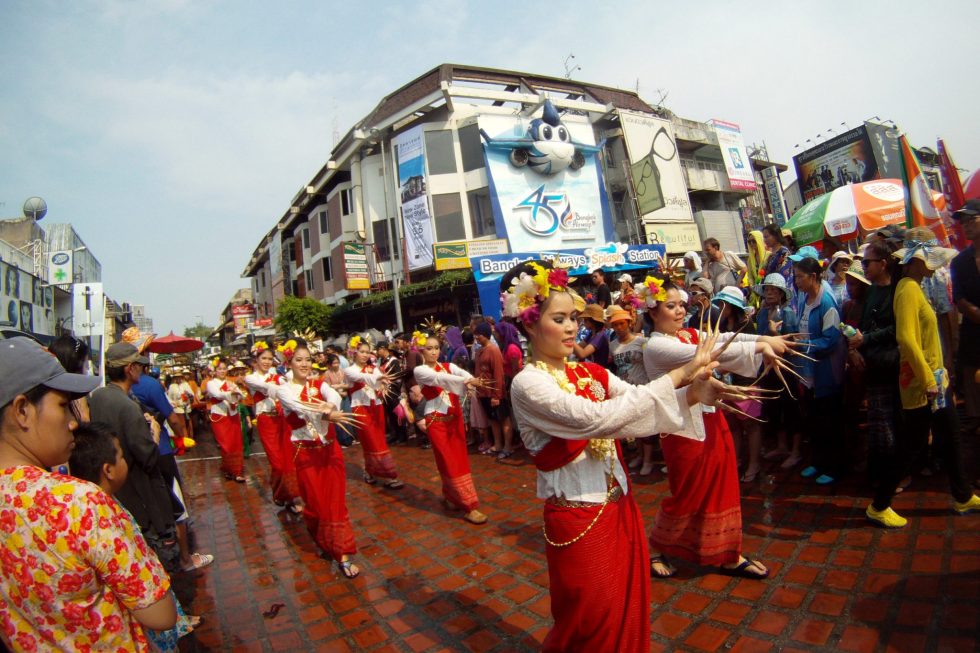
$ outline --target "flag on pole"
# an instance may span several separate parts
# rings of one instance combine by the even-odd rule
[[[939,167],[943,180],[943,187],[947,207],[951,213],[956,211],[964,205],[966,200],[963,185],[959,173],[946,148],[943,139],[939,138],[937,142],[937,148],[940,161]],[[959,221],[953,221],[949,234],[952,246],[960,250],[965,249],[968,244]]]
[[[941,215],[941,208],[937,204],[932,191],[926,182],[917,159],[905,136],[901,134],[900,139],[902,174],[902,181],[905,191],[906,224],[907,228],[918,227],[928,227],[940,242],[948,246],[949,240]]]

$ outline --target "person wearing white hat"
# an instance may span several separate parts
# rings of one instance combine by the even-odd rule
[[[683,257],[683,261],[685,272],[685,276],[684,283],[685,287],[690,287],[694,280],[703,276],[702,263],[700,255],[693,251],[687,251]]]
[[[853,256],[845,251],[837,251],[833,255],[828,266],[827,273],[827,279],[839,307],[843,307],[844,303],[847,298],[846,290],[845,275],[853,262]]]
[[[774,271],[766,276],[756,292],[762,297],[762,304],[756,315],[756,332],[761,335],[779,336],[795,333],[799,327],[796,314],[790,306],[791,292],[783,275]],[[802,461],[801,448],[802,436],[799,426],[799,409],[796,400],[786,395],[782,395],[777,399],[763,405],[763,412],[770,427],[777,432],[777,447],[764,455],[766,460],[784,459],[780,468],[791,469]],[[781,383],[774,373],[769,373],[760,381],[763,387],[778,389],[782,387]],[[790,444],[787,443],[787,435],[792,435]]]
[[[904,273],[895,290],[894,307],[896,322],[896,335],[900,356],[899,391],[904,414],[905,428],[899,431],[901,438],[899,459],[885,474],[865,515],[873,522],[888,527],[902,527],[907,521],[890,508],[895,491],[911,464],[927,445],[930,431],[937,443],[950,484],[954,510],[958,515],[980,510],[980,498],[973,493],[963,467],[959,440],[960,436],[959,420],[952,399],[948,373],[944,366],[936,315],[928,303],[920,285],[922,280],[941,266],[949,263],[957,254],[956,250],[941,246],[929,228],[915,227],[905,232],[904,247],[893,254],[903,265]]]

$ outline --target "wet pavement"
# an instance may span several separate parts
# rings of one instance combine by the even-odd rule
[[[359,549],[355,559],[363,573],[353,581],[342,578],[335,565],[320,557],[301,520],[276,507],[269,498],[266,458],[259,451],[246,462],[247,485],[223,480],[210,435],[204,434],[192,455],[181,459],[180,467],[189,496],[196,549],[217,556],[211,568],[174,577],[174,588],[188,612],[205,616],[204,624],[182,643],[182,651],[537,651],[550,625],[548,583],[541,532],[541,505],[534,495],[534,467],[520,455],[507,465],[474,453],[470,458],[487,525],[473,526],[442,507],[433,453],[410,445],[393,448],[405,489],[393,491],[365,485],[360,479],[361,450],[356,445],[345,450],[348,468],[348,501]],[[777,467],[743,488],[744,551],[768,564],[773,576],[765,582],[733,578],[681,563],[674,579],[652,581],[652,651],[825,651],[962,652],[978,650],[980,623],[980,515],[954,516],[943,479],[917,477],[911,488],[897,497],[893,507],[910,521],[900,532],[869,527],[863,515],[869,493],[855,481],[823,489]],[[663,474],[657,471],[633,485],[648,525],[668,487]]]

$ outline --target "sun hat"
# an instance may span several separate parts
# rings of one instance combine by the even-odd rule
[[[872,285],[870,280],[868,280],[859,266],[855,266],[846,271],[844,276],[849,276],[854,278],[866,285]]]
[[[795,262],[799,262],[807,258],[811,258],[820,261],[820,256],[818,250],[812,246],[808,245],[800,248],[796,253],[789,256],[790,260]]]
[[[689,295],[683,288],[678,288],[677,291],[680,297],[682,303],[688,304],[690,299]]]
[[[853,263],[854,258],[851,254],[845,251],[838,251],[833,254],[829,266],[829,268],[832,272],[835,265],[842,260],[846,260]]]
[[[609,308],[608,314],[607,323],[611,325],[616,322],[621,321],[626,321],[630,322],[633,320],[633,316],[625,309],[619,306],[614,306]]]
[[[18,396],[40,386],[66,392],[73,396],[82,396],[92,391],[101,383],[98,377],[66,372],[57,359],[33,339],[25,337],[15,337],[0,341],[0,407],[6,406]]]
[[[929,270],[934,270],[947,264],[958,254],[957,250],[940,246],[939,242],[932,231],[925,227],[914,227],[905,232],[904,246],[892,255],[899,259],[903,265],[909,263],[914,257],[924,261]]]
[[[596,304],[587,304],[584,309],[580,313],[580,317],[590,318],[591,319],[598,323],[605,323],[605,316],[602,307]]]
[[[692,290],[697,289],[705,293],[710,297],[713,293],[713,286],[710,280],[701,277],[691,282],[690,286]]]
[[[760,290],[768,286],[776,288],[782,291],[787,301],[790,299],[790,292],[784,276],[779,273],[770,273],[764,278],[763,283],[759,286]],[[758,294],[762,294],[760,291]]]
[[[618,282],[627,282],[631,284],[633,283],[633,279],[631,275],[627,273],[620,275],[617,279]]]
[[[712,303],[716,305],[722,301],[742,310],[746,310],[745,298],[741,290],[735,286],[725,286],[712,298]]]

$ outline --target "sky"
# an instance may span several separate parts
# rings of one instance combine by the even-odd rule
[[[115,300],[145,305],[158,333],[181,332],[201,319],[211,326],[236,290],[249,285],[240,275],[259,241],[288,208],[291,200],[329,158],[335,129],[343,135],[387,94],[439,64],[448,62],[562,76],[569,53],[578,80],[635,90],[651,104],[665,96],[664,105],[685,118],[719,118],[740,124],[746,143],[766,143],[771,159],[791,165],[796,146],[875,116],[895,122],[915,146],[934,146],[941,135],[958,166],[970,172],[980,167],[980,131],[975,125],[980,88],[975,82],[980,4],[974,0],[863,2],[627,2],[501,3],[420,0],[414,3],[220,0],[77,0],[1,0],[0,5],[0,217],[17,217],[26,198],[38,195],[48,202],[47,222],[71,222],[102,265],[106,293]]]

